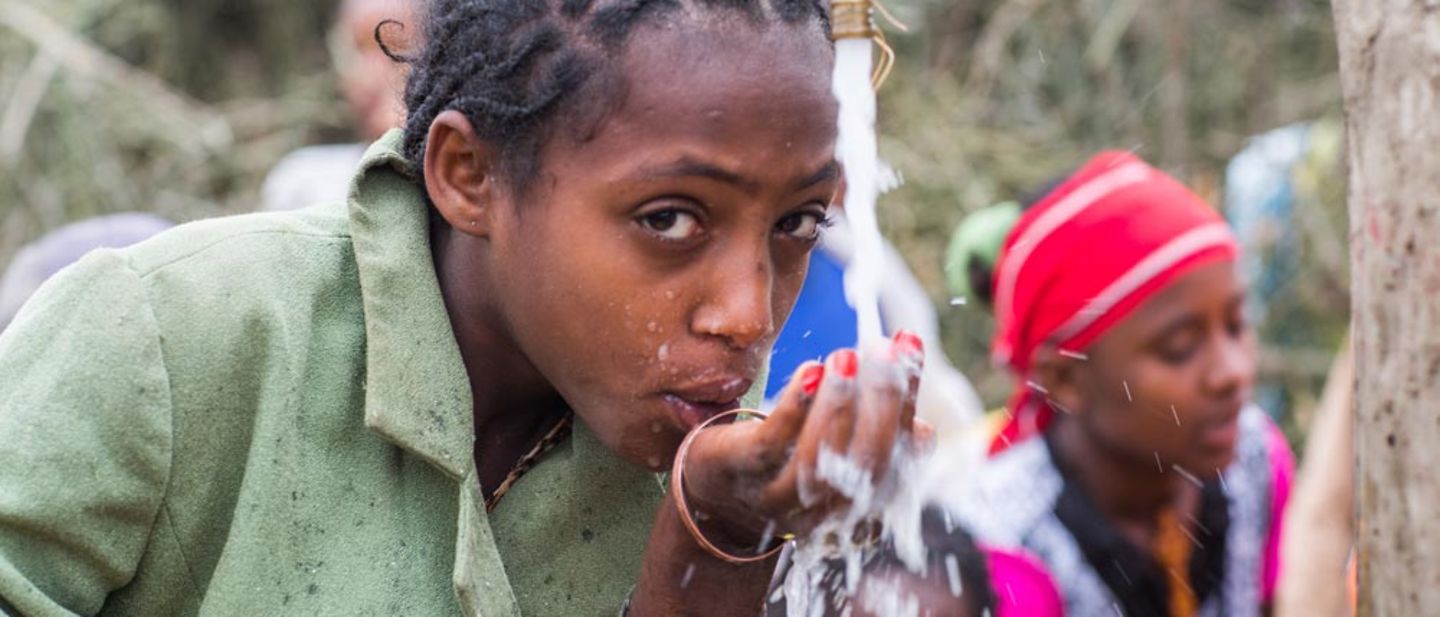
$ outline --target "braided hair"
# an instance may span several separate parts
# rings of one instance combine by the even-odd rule
[[[407,58],[391,52],[383,40],[382,29],[397,22],[381,22],[375,36],[391,58],[411,65],[404,97],[406,112],[403,152],[418,178],[422,173],[428,128],[440,113],[454,108],[465,115],[478,135],[498,148],[500,172],[512,187],[522,193],[539,172],[538,152],[553,132],[552,119],[572,116],[583,100],[590,114],[601,113],[622,85],[611,70],[633,30],[643,22],[688,10],[732,11],[755,24],[777,21],[791,25],[808,19],[818,24],[816,36],[828,36],[828,13],[823,0],[429,0],[422,14],[425,25],[420,51]]]

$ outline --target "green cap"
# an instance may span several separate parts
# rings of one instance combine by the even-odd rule
[[[977,260],[992,269],[1008,234],[1020,217],[1022,211],[1018,202],[1006,201],[971,213],[957,226],[952,234],[946,253],[944,268],[948,288],[952,294],[964,298],[978,297],[976,290],[971,289],[969,271],[972,260]]]

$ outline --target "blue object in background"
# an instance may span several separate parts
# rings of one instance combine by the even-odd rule
[[[773,399],[785,386],[795,370],[806,360],[821,359],[835,350],[856,345],[858,317],[845,298],[843,283],[844,269],[837,259],[824,250],[816,249],[811,254],[808,274],[793,310],[775,342],[771,357],[769,377],[765,389],[766,400]]]

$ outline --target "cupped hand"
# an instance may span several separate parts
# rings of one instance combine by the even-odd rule
[[[738,549],[765,550],[773,537],[786,533],[805,534],[826,518],[866,498],[886,476],[895,449],[912,447],[929,438],[930,428],[915,419],[915,406],[924,354],[920,338],[903,330],[891,340],[888,348],[869,351],[862,357],[851,349],[836,350],[822,364],[810,361],[798,368],[768,419],[707,427],[695,436],[683,466],[685,499],[706,537]]]

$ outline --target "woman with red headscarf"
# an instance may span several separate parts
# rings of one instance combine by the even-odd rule
[[[1068,615],[1247,616],[1267,612],[1276,579],[1279,526],[1293,466],[1290,450],[1264,412],[1250,403],[1256,360],[1255,338],[1243,315],[1244,289],[1234,270],[1238,247],[1228,226],[1213,209],[1179,183],[1126,152],[1102,152],[1023,209],[1011,205],[1013,223],[993,263],[962,250],[958,266],[981,293],[991,292],[997,328],[993,346],[994,359],[1012,369],[1019,384],[991,447],[991,455],[961,502],[959,516],[982,544],[1026,550],[1040,559],[1061,589]],[[985,226],[994,230],[1005,217],[988,212]]]

